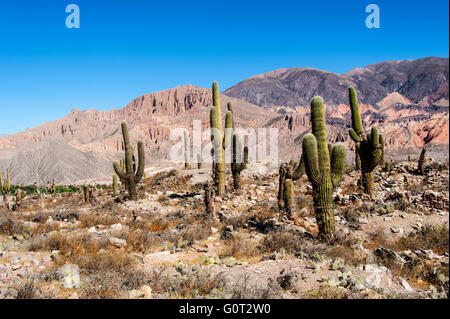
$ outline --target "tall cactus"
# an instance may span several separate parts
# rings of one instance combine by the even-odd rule
[[[185,169],[189,169],[190,167],[190,162],[189,164],[190,156],[190,146],[188,133],[185,129],[184,134],[184,153]]]
[[[316,218],[319,229],[319,236],[324,239],[328,239],[334,235],[334,224],[333,201],[332,193],[334,188],[338,185],[345,167],[345,157],[346,153],[345,149],[342,145],[330,146],[327,143],[327,139],[325,127],[325,118],[324,103],[322,97],[316,96],[311,100],[311,110],[312,134],[308,134],[304,137],[302,146],[306,172],[309,180],[313,186],[313,195]],[[331,154],[328,150],[331,149]]]
[[[374,190],[373,177],[373,171],[375,168],[381,161],[384,155],[384,139],[382,135],[378,133],[377,127],[373,127],[371,131],[365,135],[359,110],[359,106],[357,100],[356,92],[354,88],[350,86],[349,91],[350,104],[352,115],[352,127],[349,131],[349,135],[356,144],[356,150],[361,160],[361,164],[362,180],[365,194],[373,195]]]
[[[242,146],[236,133],[233,135],[232,152],[232,162],[231,167],[234,185],[234,189],[239,190],[241,187],[241,181],[240,176],[241,172],[245,169],[248,161],[248,149],[247,145],[242,151]]]
[[[426,149],[427,148],[423,147],[421,152],[418,164],[418,170],[419,174],[424,175],[425,173],[425,167],[426,153]]]
[[[3,176],[0,172],[0,190],[3,195],[5,195],[9,193],[11,189],[9,169],[6,169],[6,178],[7,179],[3,180]]]
[[[113,174],[113,193],[115,196],[118,192],[117,181],[117,175],[115,174]]]
[[[214,148],[214,154],[215,184],[217,188],[217,195],[222,197],[225,193],[225,150],[228,146],[230,142],[233,124],[232,119],[232,112],[230,111],[226,112],[225,131],[226,132],[222,133],[221,113],[219,93],[218,82],[213,82],[212,90],[213,92],[213,105],[210,111],[211,140]]]
[[[137,171],[135,169],[135,164],[132,145],[129,138],[127,125],[124,120],[121,125],[125,148],[125,162],[126,170],[124,171],[120,168],[120,164],[116,160],[113,164],[113,168],[120,179],[125,185],[128,191],[131,200],[137,200],[137,196],[136,185],[141,180],[144,173],[145,163],[145,156],[143,143],[140,139],[138,142],[138,157],[139,161]]]

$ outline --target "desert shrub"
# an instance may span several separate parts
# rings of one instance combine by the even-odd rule
[[[304,238],[302,235],[290,233],[282,233],[278,232],[265,237],[261,248],[264,253],[270,253],[284,249],[288,253],[294,253],[300,251],[302,248],[302,243]]]
[[[119,223],[121,220],[116,216],[104,214],[95,214],[87,213],[89,214],[84,214],[80,215],[78,219],[80,223],[80,227],[83,228],[89,228],[93,226],[100,225],[104,225],[108,226],[110,225]]]
[[[208,270],[196,267],[187,267],[181,270],[183,275],[173,276],[166,272],[165,269],[154,269],[150,279],[149,284],[154,292],[160,294],[170,297],[181,298],[187,298],[210,297],[219,296],[220,292],[226,285],[226,281],[222,273],[214,274]]]
[[[8,214],[0,217],[0,233],[5,235],[12,236],[22,234],[26,231],[26,228],[22,222],[16,219],[15,218],[12,214]]]
[[[239,234],[238,234],[224,241],[224,249],[220,252],[219,257],[222,258],[232,256],[238,259],[249,258],[255,257],[261,255],[261,251],[256,242]]]

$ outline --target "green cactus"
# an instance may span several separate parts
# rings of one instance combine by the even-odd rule
[[[210,111],[211,140],[214,148],[214,154],[215,184],[217,188],[217,195],[222,197],[225,193],[225,150],[229,145],[233,128],[232,112],[230,111],[226,112],[225,131],[226,132],[222,133],[221,113],[218,83],[214,82],[212,87],[213,95],[213,105]]]
[[[408,160],[409,162],[412,161],[411,155],[408,155]]]
[[[425,173],[425,167],[426,153],[426,149],[427,148],[423,147],[419,158],[418,166],[418,170],[419,174],[424,175]]]
[[[113,193],[115,196],[118,192],[117,181],[117,175],[115,174],[113,174]]]
[[[352,115],[352,127],[349,131],[349,135],[356,144],[356,151],[360,158],[361,162],[362,180],[365,194],[373,195],[374,190],[373,177],[373,171],[375,168],[381,161],[384,155],[384,139],[382,135],[378,133],[377,127],[373,127],[371,131],[365,137],[363,128],[355,89],[351,86],[349,89],[350,104]]]
[[[124,172],[120,167],[119,162],[115,161],[113,165],[115,172],[119,177],[120,179],[125,185],[128,191],[131,200],[137,200],[137,196],[136,185],[141,180],[144,173],[145,163],[145,159],[144,146],[141,140],[138,141],[138,156],[139,162],[137,172],[135,166],[135,162],[133,159],[133,149],[129,138],[127,125],[124,120],[121,125],[125,148],[125,163],[126,169]]]
[[[184,134],[184,153],[185,165],[185,169],[189,169],[190,167],[189,161],[190,159],[190,145],[189,140],[188,133],[185,129]]]
[[[10,174],[9,169],[6,169],[6,180],[3,180],[3,176],[0,172],[0,190],[3,195],[7,195],[10,191],[11,189],[10,178]]]
[[[391,165],[390,163],[386,161],[385,164],[384,171],[388,173],[391,172]]]
[[[241,187],[241,181],[240,176],[241,172],[245,169],[248,161],[248,147],[244,147],[242,151],[242,146],[239,141],[239,137],[235,134],[233,135],[232,152],[232,162],[231,167],[234,184],[234,189],[239,190]]]
[[[280,212],[286,211],[286,203],[285,199],[286,197],[285,192],[286,188],[285,187],[287,178],[293,180],[291,181],[296,181],[304,175],[305,171],[305,167],[303,157],[302,155],[298,163],[294,160],[290,160],[289,164],[286,163],[280,164],[279,175],[278,202],[278,205]]]
[[[311,102],[311,110],[312,134],[308,134],[304,137],[302,147],[306,173],[313,186],[313,194],[316,218],[319,228],[319,237],[326,239],[331,238],[334,234],[334,224],[333,201],[332,193],[334,188],[338,185],[345,167],[346,151],[342,145],[331,146],[327,143],[327,139],[325,127],[325,115],[323,99],[316,95]]]
[[[284,202],[287,217],[290,219],[293,217],[294,203],[293,184],[293,180],[291,179],[286,179],[285,183]]]

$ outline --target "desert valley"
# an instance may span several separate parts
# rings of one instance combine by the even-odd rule
[[[449,280],[449,58],[428,57],[423,59],[382,62],[340,74],[309,68],[281,69],[253,76],[219,93],[218,83],[214,82],[213,89],[185,85],[140,96],[122,108],[105,111],[73,109],[67,116],[15,134],[0,136],[0,272],[0,298],[378,298],[448,298]],[[237,129],[277,129],[277,161],[262,162],[251,151],[256,141],[241,139],[232,133]],[[171,160],[170,153],[175,141],[170,135],[176,127],[185,130],[183,163]],[[205,134],[200,146],[207,148],[200,161],[193,151],[194,121]],[[224,163],[225,153],[232,161]]]

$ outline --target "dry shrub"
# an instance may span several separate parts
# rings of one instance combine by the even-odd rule
[[[25,280],[17,289],[17,299],[35,299],[37,296],[34,280]]]
[[[302,247],[304,237],[302,235],[290,233],[282,233],[278,232],[264,238],[262,245],[262,251],[265,253],[271,253],[279,250],[283,248],[287,253],[294,253],[300,251]]]
[[[154,269],[150,279],[149,283],[155,293],[162,294],[174,298],[188,298],[205,297],[209,296],[213,297],[217,297],[221,290],[225,287],[226,283],[225,279],[222,273],[213,274],[209,271],[204,269],[191,267],[192,268],[183,269],[183,276],[173,276],[165,272],[165,269]]]
[[[79,217],[80,227],[83,228],[89,228],[93,226],[100,225],[104,225],[108,226],[114,224],[120,223],[120,219],[116,216],[109,215],[103,214],[105,215],[93,214],[84,214],[80,216]]]
[[[11,236],[22,234],[26,231],[26,228],[21,221],[19,221],[11,214],[7,214],[0,217],[0,234]]]
[[[239,234],[232,237],[224,242],[224,248],[219,255],[220,258],[229,257],[227,256],[232,256],[238,259],[249,258],[260,256],[261,252],[256,242],[250,239]]]
[[[60,227],[58,223],[40,223],[31,229],[30,235],[33,237],[48,233],[52,231],[59,231],[60,229]]]

